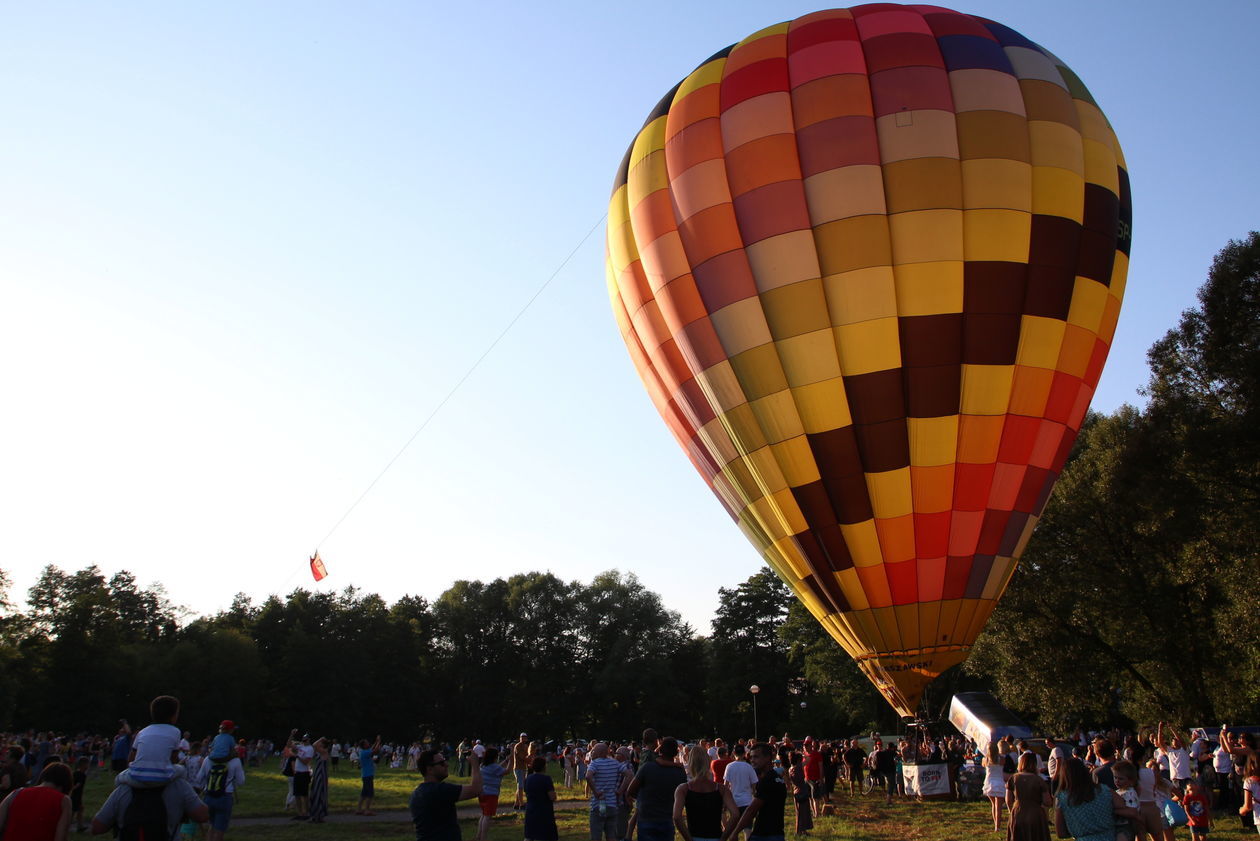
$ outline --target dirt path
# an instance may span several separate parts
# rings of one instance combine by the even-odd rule
[[[362,816],[349,813],[330,813],[325,820],[331,823],[356,823],[365,822],[410,823],[410,814],[406,809],[379,810],[372,816]],[[293,821],[290,815],[271,817],[252,817],[232,818],[231,827],[239,827],[269,825],[282,825]],[[555,811],[572,811],[588,808],[588,800],[559,800],[554,805]],[[457,814],[460,819],[472,819],[480,816],[480,809],[477,805],[457,806]],[[501,807],[498,814],[509,814],[514,810]]]

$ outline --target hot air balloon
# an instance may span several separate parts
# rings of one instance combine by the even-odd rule
[[[812,14],[762,30],[705,61],[662,99],[635,138],[616,177],[607,226],[607,277],[614,313],[636,368],[660,415],[713,491],[764,557],[903,717],[915,715],[925,684],[965,657],[1009,581],[1083,421],[1113,337],[1124,289],[1130,244],[1131,204],[1125,164],[1113,129],[1079,78],[1057,57],[1005,25],[941,8],[880,3]]]

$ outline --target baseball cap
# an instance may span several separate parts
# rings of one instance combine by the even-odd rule
[[[235,730],[236,728],[234,721],[230,720],[223,720],[220,724],[220,729],[225,730]]]

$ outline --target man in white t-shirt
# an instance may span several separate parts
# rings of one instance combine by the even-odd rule
[[[730,788],[733,799],[741,815],[752,802],[758,778],[756,771],[746,759],[745,745],[736,745],[735,750],[735,760],[726,766],[724,773],[725,784]]]
[[[1185,784],[1189,782],[1193,772],[1190,755],[1186,750],[1179,734],[1175,732],[1170,739],[1166,739],[1164,733],[1164,723],[1160,722],[1157,728],[1156,743],[1167,759],[1170,779],[1180,791],[1184,791]]]
[[[308,733],[294,746],[295,760],[294,767],[293,786],[296,814],[292,820],[305,820],[309,818],[309,792],[311,777],[311,764],[314,758],[314,750]]]
[[[472,754],[476,756],[479,761],[483,759],[486,751],[486,748],[480,739],[476,739],[473,747],[471,750]]]

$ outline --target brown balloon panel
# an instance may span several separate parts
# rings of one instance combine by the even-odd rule
[[[1108,122],[1080,80],[1057,58],[1006,26],[937,8],[882,4],[816,13],[763,30],[702,64],[661,101],[635,139],[617,176],[609,211],[607,257],[609,296],[627,348],[655,406],[698,471],[765,558],[901,713],[913,714],[927,681],[966,656],[1015,569],[1081,426],[1112,341],[1126,280],[1132,209],[1122,151]]]

